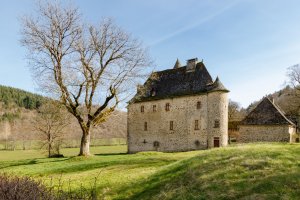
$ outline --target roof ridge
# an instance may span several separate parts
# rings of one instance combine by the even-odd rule
[[[267,100],[268,104],[269,102],[270,104],[280,115],[284,120],[285,121],[289,123],[287,124],[295,125],[294,123],[287,118],[283,112],[283,110],[281,109],[271,101],[269,97],[265,96],[267,97],[262,98],[260,101],[252,110],[241,122],[243,122],[240,124],[248,124],[250,123],[246,121],[249,120],[251,120],[251,118],[254,114],[255,116],[255,112],[260,112],[260,110],[257,110],[260,105]],[[275,117],[274,115],[273,117]]]

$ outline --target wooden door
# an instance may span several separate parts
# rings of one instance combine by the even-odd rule
[[[214,147],[220,147],[219,137],[214,137]]]

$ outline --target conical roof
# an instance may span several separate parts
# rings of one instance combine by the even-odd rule
[[[217,77],[216,79],[211,86],[210,91],[221,91],[228,92],[230,91],[226,88],[225,87],[220,80],[218,76]]]
[[[178,58],[177,59],[173,68],[176,69],[181,67],[181,64]]]
[[[284,114],[284,112],[277,106],[267,97],[266,97],[262,99],[262,101],[244,118],[246,119],[242,120],[241,125],[282,125],[287,124],[294,125]]]

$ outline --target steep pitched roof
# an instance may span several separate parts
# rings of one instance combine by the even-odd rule
[[[180,68],[181,66],[181,64],[178,58],[177,58],[176,62],[173,68],[176,69],[176,68]]]
[[[282,125],[287,124],[294,125],[294,123],[289,120],[285,115],[283,111],[277,106],[267,97],[265,97],[245,118],[246,119],[242,120],[241,125]]]
[[[217,91],[230,92],[223,86],[218,77],[214,82],[212,79],[203,62],[198,62],[195,67],[195,70],[187,73],[186,66],[156,72],[151,75],[142,87],[144,88],[144,92],[138,92],[130,102],[130,103],[137,102],[168,98],[172,97],[197,94],[210,92]]]

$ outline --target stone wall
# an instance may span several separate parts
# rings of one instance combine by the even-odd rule
[[[295,128],[289,125],[240,125],[239,134],[240,132],[239,140],[237,141],[243,143],[254,142],[295,142]]]
[[[228,102],[227,93],[217,92],[213,92],[215,93],[209,93],[208,98],[208,129],[209,131],[208,136],[209,148],[213,147],[213,141],[215,137],[219,137],[220,139],[220,146],[226,146],[228,143]],[[219,120],[220,124],[220,128],[215,128],[215,120]]]
[[[161,151],[168,152],[183,151],[201,149],[205,149],[212,146],[212,137],[219,137],[221,146],[227,146],[227,112],[228,106],[227,93],[221,92],[214,92],[208,94],[193,96],[180,97],[153,101],[130,104],[128,108],[128,152],[131,153],[142,151]],[[220,121],[220,127],[214,128],[215,119]],[[195,130],[195,120],[198,120],[199,130]],[[168,102],[170,105],[170,111],[166,111],[165,107]],[[201,102],[201,108],[197,110],[197,102]],[[170,121],[173,121],[173,130],[170,130]],[[147,130],[144,130],[144,123],[147,122]],[[156,112],[153,111],[153,105],[156,105]],[[141,112],[141,106],[144,106],[144,112]],[[160,144],[155,147],[154,142],[159,143]]]

